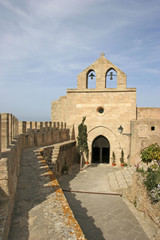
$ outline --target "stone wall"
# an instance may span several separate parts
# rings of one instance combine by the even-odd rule
[[[54,174],[58,177],[62,174],[62,170],[64,166],[67,166],[68,169],[72,166],[77,159],[76,141],[74,140],[75,141],[70,141],[63,143],[55,144],[52,146],[44,147],[42,153],[43,156],[46,161],[53,170]],[[53,152],[57,151],[56,152],[56,153]]]
[[[160,206],[160,202],[155,204],[151,203],[151,201],[145,186],[143,183],[143,179],[141,175],[137,173],[136,172],[133,176],[132,180],[132,184],[131,188],[128,189],[127,192],[124,193],[124,195],[129,201],[133,203],[137,210],[138,210],[144,213],[147,217],[151,218],[156,225],[158,230],[158,227],[160,230],[160,210],[159,212]],[[160,231],[159,229],[159,233],[160,235]],[[147,218],[146,219],[147,221]]]
[[[38,130],[38,123],[34,122],[30,122],[27,126],[26,122],[18,122],[18,119],[11,114],[5,113],[0,115],[0,150],[1,148],[0,157],[0,207],[1,205],[0,214],[0,233],[3,233],[2,239],[7,239],[9,229],[10,225],[12,210],[13,210],[14,202],[16,191],[20,165],[21,155],[24,148],[37,147],[61,142],[69,140],[69,131],[65,125],[57,123],[51,123],[49,126],[48,123],[44,123],[43,125],[39,124],[40,128]],[[33,126],[37,126],[37,128],[33,129]],[[20,126],[23,127],[20,131]]]
[[[137,118],[138,120],[146,118],[155,119],[160,119],[160,108],[153,108],[137,107]]]
[[[152,144],[157,143],[160,145],[160,120],[150,119],[140,119],[142,120],[132,121],[131,122],[131,164],[136,164],[140,162],[141,161],[140,156],[140,151],[144,148]]]

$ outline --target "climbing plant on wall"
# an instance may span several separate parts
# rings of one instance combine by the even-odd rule
[[[88,159],[89,152],[88,145],[88,141],[87,143],[88,138],[87,131],[87,127],[84,123],[86,119],[86,117],[83,117],[82,120],[81,124],[79,124],[78,129],[77,145],[77,148],[80,154],[81,162],[80,164],[82,169],[82,162],[83,154],[85,154],[87,159]]]

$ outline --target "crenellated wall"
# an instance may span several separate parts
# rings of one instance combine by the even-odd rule
[[[46,122],[19,122],[17,118],[13,115],[8,113],[1,113],[0,116],[0,207],[1,205],[0,214],[0,239],[6,240],[8,235],[10,224],[12,211],[13,211],[14,202],[16,191],[18,178],[19,174],[20,162],[23,150],[23,149],[28,148],[34,147],[45,146],[66,141],[70,139],[69,131],[66,127],[66,123]]]
[[[31,121],[33,122],[25,121],[18,121],[18,120],[13,114],[7,113],[1,113],[0,116],[0,154],[5,151],[11,146],[14,139],[14,138],[20,134],[26,134],[26,144],[24,145],[37,145],[39,146],[47,144],[52,144],[53,132],[53,131],[58,130],[65,130],[66,132],[66,123],[60,122],[37,122]],[[30,136],[31,132],[34,136],[34,141],[33,139],[33,135],[32,137]]]

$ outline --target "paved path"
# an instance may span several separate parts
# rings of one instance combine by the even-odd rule
[[[120,170],[115,169],[118,171],[113,171],[108,173],[107,175],[110,186],[112,190],[113,191],[120,192],[122,193],[124,189],[126,189],[130,186],[132,185],[132,176],[134,172],[135,174],[135,167],[125,167],[123,168],[118,169]]]
[[[121,197],[117,196],[97,195],[91,194],[77,193],[73,193],[65,192],[65,195],[76,218],[78,221],[85,235],[88,240],[129,240],[146,240],[148,239],[146,235],[136,219],[131,212]],[[120,169],[108,166],[103,164],[96,165],[90,166],[84,170],[78,173],[76,168],[69,174],[60,178],[59,182],[62,188],[66,189],[77,190],[91,191],[100,192],[111,192],[110,186],[107,175],[114,170],[115,171]]]
[[[75,220],[61,189],[58,183],[53,174],[49,169],[47,164],[36,150],[30,149],[26,149],[23,153],[21,164],[16,200],[12,218],[11,228],[8,240],[75,240],[77,239],[84,240],[84,237],[79,226]]]

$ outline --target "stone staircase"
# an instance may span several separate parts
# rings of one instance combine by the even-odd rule
[[[52,148],[49,154],[47,155],[49,156],[45,156],[45,159],[49,167],[52,172],[55,172],[56,168],[56,163],[59,152],[60,146],[59,144],[55,144],[54,147],[55,148]]]
[[[135,167],[125,167],[120,170],[114,171],[108,174],[108,179],[110,186],[111,190],[113,191],[122,193],[124,190],[131,186],[132,182],[132,176],[135,172]]]
[[[52,171],[53,172],[57,172],[55,171],[56,169],[56,163],[59,153],[60,145],[55,145],[53,150],[52,151],[50,161],[50,163],[48,164],[50,168]]]

